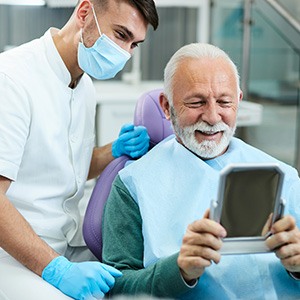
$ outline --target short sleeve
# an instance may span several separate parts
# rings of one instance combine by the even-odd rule
[[[16,180],[17,175],[22,158],[27,139],[29,134],[30,122],[30,107],[27,93],[15,82],[9,77],[6,74],[0,73],[0,175],[8,178],[12,180]]]

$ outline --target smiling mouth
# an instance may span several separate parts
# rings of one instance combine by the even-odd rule
[[[209,141],[214,142],[212,141],[216,142],[220,141],[221,137],[222,138],[224,131],[204,131],[196,130],[195,133],[195,138],[200,142]]]
[[[203,131],[197,130],[195,131],[203,135],[208,136],[213,136],[218,134],[219,133],[223,133],[223,131]]]

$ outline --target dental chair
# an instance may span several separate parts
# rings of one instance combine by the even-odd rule
[[[131,158],[127,156],[122,156],[113,160],[104,170],[97,180],[87,207],[83,223],[83,234],[86,244],[94,255],[102,262],[102,226],[103,212],[105,204],[109,195],[112,183],[118,173]],[[166,119],[159,103],[159,96],[163,89],[157,89],[144,93],[138,100],[135,108],[134,117],[134,125],[142,125],[147,128],[150,139],[149,151],[152,148],[162,140],[172,134],[173,132],[170,121]]]

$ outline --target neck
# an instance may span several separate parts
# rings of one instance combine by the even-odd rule
[[[54,33],[53,38],[54,43],[59,53],[71,76],[71,81],[69,85],[70,88],[75,88],[83,74],[83,71],[79,68],[78,64],[77,55],[78,43],[79,37],[76,37],[80,34],[72,31],[71,31],[64,27],[64,28]]]
[[[74,79],[72,77],[70,84],[69,83],[69,88],[73,89],[76,88],[83,74],[82,73],[79,77]]]

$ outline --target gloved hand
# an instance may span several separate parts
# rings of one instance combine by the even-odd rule
[[[60,290],[65,294],[75,299],[83,300],[86,299],[102,299],[107,292],[112,288],[115,282],[115,277],[119,277],[123,274],[113,267],[95,261],[76,263],[71,262],[66,258],[62,256],[58,256],[51,261],[45,268],[42,273],[42,278]]]
[[[122,126],[119,134],[119,138],[113,142],[112,147],[112,153],[113,157],[117,158],[124,154],[129,156],[135,158],[139,157],[143,155],[148,151],[150,138],[147,132],[147,129],[143,126],[135,126],[132,124],[126,124]]]

